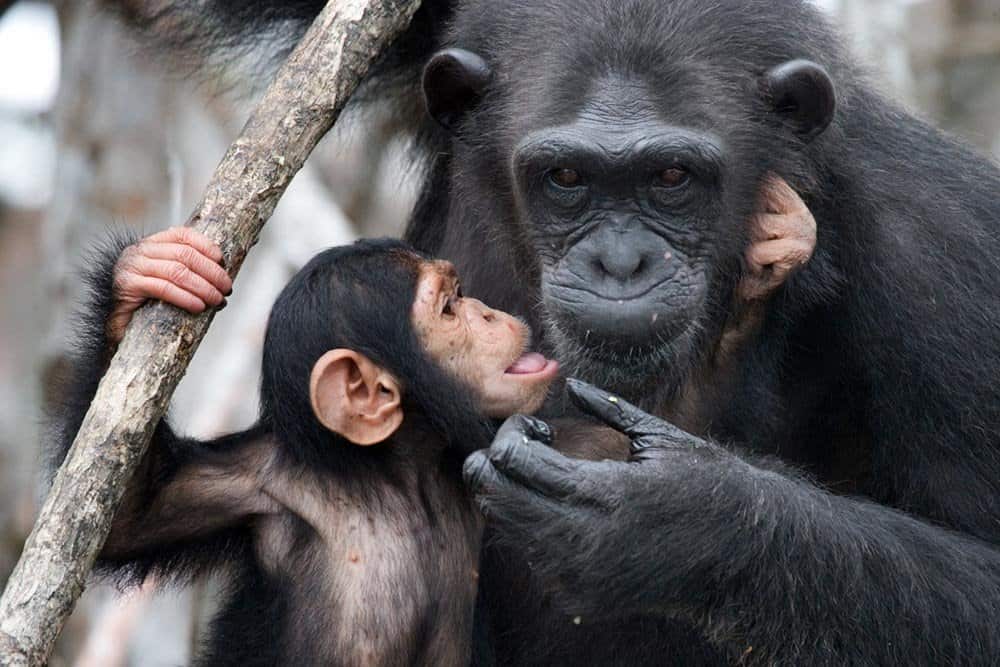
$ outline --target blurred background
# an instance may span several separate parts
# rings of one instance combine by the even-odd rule
[[[254,103],[254,93],[225,78],[205,81],[182,77],[131,39],[127,29],[81,0],[0,0],[0,589],[9,575],[33,520],[44,485],[39,458],[44,443],[41,414],[51,380],[63,366],[80,287],[78,277],[89,246],[111,225],[130,227],[143,234],[184,222],[202,194],[202,189]],[[172,416],[181,431],[205,437],[251,424],[255,416],[257,376],[264,323],[274,297],[293,272],[319,249],[361,236],[399,234],[416,192],[404,138],[391,119],[375,114],[341,127],[323,142],[293,183],[240,274],[229,307],[216,318],[173,402]],[[1000,157],[1000,0],[814,0],[838,22],[875,79],[907,106],[987,153]],[[90,586],[64,633],[51,664],[107,667],[185,665],[213,604],[211,581],[183,590],[159,590],[154,582],[123,597],[103,585]]]

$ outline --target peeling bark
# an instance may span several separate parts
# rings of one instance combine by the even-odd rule
[[[154,425],[165,412],[169,399],[212,320],[213,312],[192,316],[157,302],[137,312],[103,380],[63,466],[59,470],[35,526],[0,601],[0,664],[44,666],[62,626],[83,590],[87,576],[105,540],[126,485],[148,445]],[[229,273],[234,277],[293,176],[334,122],[346,102],[379,54],[409,24],[419,0],[331,0],[278,74],[239,137],[222,160],[206,190],[205,196],[188,222],[221,245]]]

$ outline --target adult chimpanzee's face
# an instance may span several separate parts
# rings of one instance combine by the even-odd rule
[[[586,348],[590,357],[624,369],[693,336],[707,297],[711,260],[708,231],[720,215],[721,138],[707,132],[666,122],[638,84],[616,80],[603,82],[571,121],[535,130],[516,144],[512,164],[521,213],[533,235],[540,260],[542,296],[555,343],[568,350]]]
[[[452,184],[457,223],[445,234],[468,244],[475,232],[494,234],[506,246],[482,251],[517,272],[531,291],[518,306],[531,309],[538,286],[546,337],[571,373],[630,396],[649,396],[648,388],[676,389],[695,364],[709,357],[729,315],[748,239],[746,224],[767,171],[796,171],[798,151],[831,124],[836,100],[832,81],[821,65],[792,57],[759,71],[726,43],[699,43],[691,50],[681,35],[697,34],[700,20],[713,21],[712,12],[684,10],[679,2],[619,9],[616,2],[597,32],[547,44],[514,13],[501,47],[491,44],[487,57],[455,46],[435,54],[424,70],[423,87],[429,113],[456,136]],[[571,3],[542,3],[558,21],[572,14]],[[475,288],[489,291],[497,273],[477,269]],[[733,1],[727,11],[742,7]]]
[[[411,317],[419,339],[430,358],[476,394],[478,408],[490,417],[507,417],[520,412],[529,413],[538,409],[544,400],[549,386],[558,373],[558,363],[528,351],[530,343],[530,332],[526,324],[505,312],[492,309],[479,301],[462,295],[454,267],[448,261],[422,263]]]

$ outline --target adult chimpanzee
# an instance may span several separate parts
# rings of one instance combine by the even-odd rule
[[[469,663],[482,522],[461,482],[461,463],[470,450],[487,447],[495,432],[488,418],[533,411],[541,405],[559,366],[538,354],[525,352],[530,336],[523,322],[461,295],[452,265],[429,261],[399,241],[368,241],[322,252],[297,274],[277,299],[269,321],[264,350],[261,421],[257,427],[208,442],[177,438],[164,421],[119,511],[101,556],[103,567],[140,580],[151,570],[188,576],[213,565],[228,565],[231,590],[199,665],[460,665]],[[123,250],[118,243],[97,266],[94,298],[82,334],[85,344],[70,391],[74,408],[64,412],[64,448],[68,446],[100,378],[103,364],[137,306],[152,297],[195,311],[220,303],[232,284],[219,264],[220,250],[194,231],[174,228]]]
[[[616,418],[641,434],[639,461],[578,464],[554,455],[528,456],[516,442],[498,442],[490,459],[473,458],[470,476],[503,544],[484,565],[483,608],[500,663],[591,664],[716,660],[794,664],[998,663],[1000,657],[1000,400],[1000,230],[1000,173],[997,167],[886,100],[865,81],[818,10],[803,0],[471,0],[458,4],[430,1],[399,56],[423,63],[434,48],[452,47],[433,58],[424,78],[428,109],[451,132],[424,127],[433,163],[407,235],[422,248],[456,261],[468,291],[533,321],[569,370],[672,420],[693,435],[624,408]],[[820,226],[815,258],[767,305],[764,326],[727,387],[696,421],[677,410],[678,389],[712,357],[739,277],[753,192],[771,170],[800,190]],[[321,1],[231,3],[173,3],[152,27],[204,26],[239,39],[267,26],[286,32],[315,13]],[[544,594],[526,597],[512,584],[530,567]],[[771,454],[808,473],[810,479],[760,459]],[[704,639],[719,655],[685,656]],[[450,27],[442,39],[432,28],[450,14]],[[716,447],[712,441],[743,445],[744,454]]]

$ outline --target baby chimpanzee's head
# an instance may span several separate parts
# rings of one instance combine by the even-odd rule
[[[330,430],[359,446],[384,442],[402,425],[405,415],[417,412],[451,443],[464,449],[484,446],[486,418],[499,418],[539,408],[557,371],[557,363],[527,350],[531,333],[522,321],[461,294],[457,275],[450,263],[428,259],[400,241],[386,239],[359,241],[353,245],[329,249],[317,255],[290,281],[273,306],[265,339],[261,393],[262,421],[274,429],[290,447],[311,447]]]

